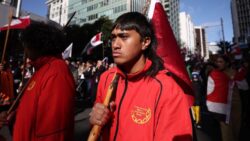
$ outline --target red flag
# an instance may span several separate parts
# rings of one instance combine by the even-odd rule
[[[167,69],[174,74],[181,83],[179,83],[182,87],[188,94],[192,94],[192,88],[191,81],[188,75],[185,65],[184,60],[181,54],[181,52],[174,35],[162,5],[159,0],[151,0],[150,8],[148,14],[149,18],[150,18],[154,28],[156,37],[157,39],[158,46],[157,47],[157,54],[164,60],[164,64]]]
[[[12,21],[11,21],[9,29],[22,29],[26,27],[30,24],[30,16],[23,16],[25,17],[21,17],[17,19],[12,19]],[[8,25],[9,24],[5,25],[2,27],[0,27],[0,31],[6,30],[8,29]]]
[[[84,54],[86,51],[88,55],[91,54],[92,50],[99,45],[103,43],[102,39],[101,41],[102,32],[98,33],[94,36],[92,37],[90,41],[85,47],[81,54]]]

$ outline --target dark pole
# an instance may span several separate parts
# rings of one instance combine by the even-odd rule
[[[70,19],[69,19],[64,27],[64,28],[68,26],[68,25],[71,21],[74,16],[75,16],[76,12],[76,11],[71,15]]]
[[[224,54],[226,54],[226,48],[225,41],[224,28],[223,23],[223,19],[221,17],[221,26],[222,30],[221,28],[222,32],[222,38],[224,51]]]

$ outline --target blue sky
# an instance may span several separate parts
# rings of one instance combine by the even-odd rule
[[[197,26],[205,24],[214,23],[220,23],[220,18],[223,18],[225,40],[227,41],[231,41],[232,39],[233,34],[232,27],[231,15],[230,6],[230,1],[232,0],[180,0],[180,11],[184,11],[191,15],[193,23]],[[22,9],[25,10],[35,13],[42,16],[45,16],[47,12],[47,8],[45,2],[47,0],[22,0]],[[222,35],[221,26],[216,26],[212,27],[206,28],[207,41],[209,42],[218,41],[222,39]]]
[[[191,15],[193,23],[197,26],[205,24],[212,24],[216,25],[216,23],[220,23],[220,18],[224,19],[223,20],[224,30],[225,40],[227,41],[231,41],[233,36],[232,22],[231,18],[230,1],[232,0],[180,0],[180,10],[186,12]],[[218,41],[222,39],[222,33],[221,26],[211,26],[207,28],[206,29],[207,40],[210,42],[213,41]]]
[[[46,0],[22,0],[22,10],[24,10],[37,14],[41,16],[45,16],[47,13],[47,8],[46,3],[45,5]]]

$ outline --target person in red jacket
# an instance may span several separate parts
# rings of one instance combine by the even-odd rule
[[[2,63],[4,64],[0,63],[0,109],[1,107],[1,106],[10,105],[11,101],[12,102],[14,98],[14,82],[13,75],[10,68],[9,69],[8,63],[4,62]]]
[[[90,114],[90,123],[94,125],[103,126],[102,136],[100,137],[102,141],[179,141],[192,141],[192,127],[191,118],[189,114],[189,106],[188,101],[183,91],[173,78],[170,73],[163,67],[163,63],[159,56],[158,57],[155,50],[156,44],[156,39],[152,28],[145,16],[137,12],[130,12],[122,15],[117,19],[113,27],[111,35],[112,43],[112,55],[117,67],[110,69],[102,74],[99,82],[95,104]],[[111,101],[110,106],[107,107],[102,104],[106,96],[107,91],[112,79],[115,74],[119,76],[116,92]]]
[[[72,74],[61,56],[61,52],[63,51],[65,46],[63,42],[65,37],[61,29],[46,23],[40,22],[32,22],[21,34],[21,41],[23,42],[25,53],[31,60],[32,64],[35,68],[35,72],[28,82],[16,111],[16,113],[13,130],[13,141],[68,141],[73,140],[74,110],[74,98],[75,86]],[[5,123],[2,119],[0,123]]]

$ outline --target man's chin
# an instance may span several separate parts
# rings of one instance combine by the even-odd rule
[[[114,59],[114,63],[117,65],[121,65],[124,64],[124,60],[123,62],[122,59],[118,58],[112,58]]]

